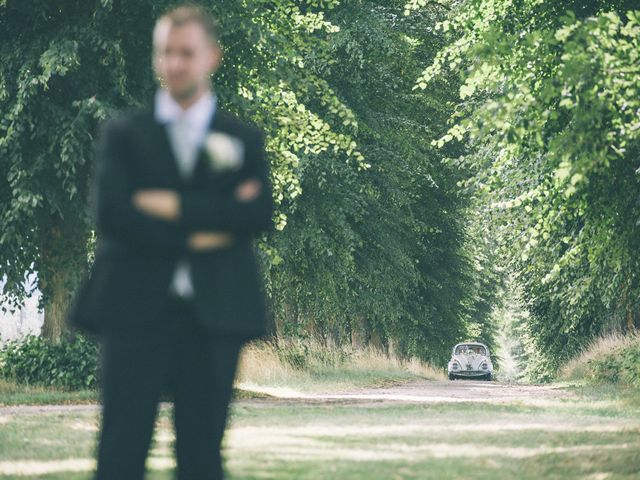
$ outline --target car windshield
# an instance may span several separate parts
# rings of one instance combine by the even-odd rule
[[[483,346],[479,345],[459,345],[456,349],[456,355],[471,355],[475,354],[480,355],[486,355],[486,350]]]

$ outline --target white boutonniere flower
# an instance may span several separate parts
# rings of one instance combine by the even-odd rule
[[[213,132],[208,134],[205,140],[205,147],[211,167],[216,171],[237,170],[241,167],[244,161],[244,143],[240,138],[221,132]]]

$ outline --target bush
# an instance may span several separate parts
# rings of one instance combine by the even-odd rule
[[[286,365],[299,370],[304,369],[307,365],[307,360],[309,352],[309,348],[308,345],[302,342],[280,342],[277,346],[275,351],[280,361]]]
[[[628,385],[640,386],[640,341],[637,341],[612,351],[604,355],[595,358],[589,361],[589,365],[592,369],[593,380],[603,383],[606,382],[623,384]]]
[[[281,362],[295,369],[299,370],[329,367],[334,368],[338,368],[345,364],[351,356],[351,352],[345,349],[336,347],[326,347],[312,340],[306,339],[290,339],[278,342],[276,349],[277,355]]]
[[[30,335],[24,338],[7,342],[0,351],[0,377],[23,384],[50,386],[68,389],[92,389],[96,387],[98,380],[99,355],[97,345],[93,342],[80,335],[64,339],[59,343],[55,344],[35,335]]]
[[[596,383],[609,383],[640,386],[640,334],[612,334],[598,339],[591,344],[583,354],[569,362],[562,375],[565,379],[579,379],[584,378]]]

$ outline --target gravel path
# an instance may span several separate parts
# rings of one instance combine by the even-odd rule
[[[459,402],[493,403],[493,404],[518,403],[524,405],[541,405],[546,403],[573,399],[574,395],[554,385],[505,384],[505,383],[468,380],[446,381],[431,381],[423,380],[392,387],[360,389],[352,391],[323,393],[305,393],[279,388],[251,388],[258,393],[269,395],[265,398],[237,400],[235,404],[270,405],[276,402],[308,402],[312,403],[333,402],[341,403],[362,402],[450,403]],[[0,415],[82,412],[99,411],[100,404],[75,404],[73,405],[24,405],[0,407]],[[160,408],[171,408],[171,403],[162,403]]]
[[[302,393],[284,389],[274,388],[257,388],[253,390],[271,397],[259,400],[248,400],[252,402],[270,402],[284,400],[329,401],[355,402],[362,401],[384,402],[388,401],[414,403],[441,403],[470,402],[499,404],[510,403],[517,403],[525,405],[538,405],[550,402],[574,399],[575,395],[555,385],[515,384],[469,380],[443,381],[434,381],[420,380],[394,387],[361,389],[353,391],[322,393]]]

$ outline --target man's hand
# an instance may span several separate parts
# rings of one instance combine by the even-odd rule
[[[135,192],[133,198],[133,204],[141,211],[155,217],[170,221],[177,221],[180,216],[180,197],[176,191],[167,189],[142,189]],[[259,194],[262,188],[261,182],[256,179],[249,179],[237,186],[234,192],[235,200],[242,202],[246,202],[254,200]]]
[[[180,216],[180,197],[176,191],[167,189],[142,189],[135,192],[132,201],[136,208],[152,216],[171,221],[177,221]]]
[[[201,232],[195,232],[190,235],[187,242],[190,250],[198,251],[211,250],[227,247],[231,246],[234,242],[235,236],[227,232],[207,231],[203,231]]]
[[[259,194],[262,188],[262,184],[260,180],[256,179],[248,179],[243,182],[237,186],[234,193],[235,199],[241,202],[246,202],[254,200]]]

